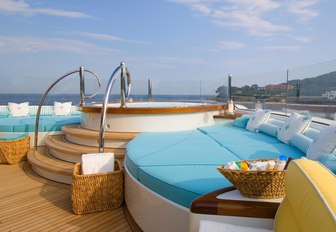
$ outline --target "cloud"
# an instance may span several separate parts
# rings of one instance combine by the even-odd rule
[[[242,43],[238,42],[230,41],[220,41],[218,45],[218,46],[220,49],[231,50],[236,50],[241,49],[246,47],[246,45]]]
[[[75,11],[69,11],[61,10],[46,8],[36,8],[32,7],[27,3],[23,0],[18,1],[12,0],[1,0],[0,8],[0,12],[16,13],[24,15],[32,15],[41,14],[55,16],[61,17],[80,18],[90,17],[90,16],[84,13],[79,12]]]
[[[279,45],[275,46],[267,46],[261,47],[259,48],[265,50],[282,51],[295,51],[301,48],[301,46],[293,45]]]
[[[130,43],[141,44],[151,44],[150,42],[135,40],[130,40],[122,38],[118,36],[106,34],[95,33],[85,32],[74,32],[74,33],[91,38],[93,39],[107,41],[117,41]]]
[[[308,37],[294,37],[294,40],[304,43],[310,43],[312,40],[312,38]]]
[[[319,15],[319,13],[315,10],[311,8],[319,2],[319,0],[291,0],[288,4],[288,8],[289,12],[294,14],[295,15],[302,21],[307,21]]]
[[[129,63],[133,63],[137,66],[153,68],[153,67],[158,68],[174,69],[175,70],[177,66],[187,66],[200,65],[204,63],[204,60],[198,57],[184,57],[164,56],[158,56],[160,57],[154,56],[156,57],[130,57],[127,59]]]
[[[288,13],[293,14],[301,21],[311,19],[319,14],[312,8],[319,0],[289,0],[290,2],[277,1],[273,0],[191,0],[167,0],[171,2],[188,6],[193,12],[196,12],[203,16],[209,17],[213,23],[219,26],[227,28],[246,31],[249,35],[256,36],[273,36],[283,32],[291,31],[292,30],[291,26],[279,22],[279,19],[286,17]]]
[[[193,47],[185,47],[186,49],[195,50],[201,51],[214,52],[219,52],[220,50],[218,49],[210,48],[195,46],[191,46]]]
[[[27,37],[29,36],[21,37],[0,36],[0,52],[28,52],[33,53],[31,52],[52,51],[56,51],[69,52],[81,54],[105,54],[118,52],[118,50],[113,49],[99,46],[92,44],[76,40],[72,40],[59,38],[33,37]]]

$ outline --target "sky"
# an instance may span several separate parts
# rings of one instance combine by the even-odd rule
[[[287,68],[292,73],[305,73],[308,69],[308,77],[316,69],[320,72],[335,70],[336,6],[335,0],[167,0],[124,0],[120,1],[100,0],[0,0],[0,93],[23,91],[27,92],[44,90],[51,81],[70,71],[82,66],[96,73],[102,78],[107,80],[121,61],[125,62],[132,75],[133,82],[145,87],[147,78],[152,78],[153,83],[158,83],[162,86],[186,86],[190,83],[190,88],[200,85],[225,83],[229,73],[233,76],[233,85],[239,86],[256,83],[262,86],[271,83],[285,82]]]

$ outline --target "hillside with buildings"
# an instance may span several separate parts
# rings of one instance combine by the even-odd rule
[[[232,87],[232,94],[234,99],[239,100],[246,100],[259,99],[267,101],[283,101],[287,97],[287,93],[289,98],[314,99],[321,101],[322,100],[332,100],[336,98],[336,71],[332,72],[321,75],[315,77],[307,78],[300,80],[299,79],[289,80],[288,83],[271,84],[264,86],[258,86],[256,83],[250,86],[246,85],[242,87]],[[227,91],[227,86],[220,86],[216,91],[218,98],[225,98]]]

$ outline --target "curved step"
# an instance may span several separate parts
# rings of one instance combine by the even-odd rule
[[[99,137],[99,132],[97,131],[85,129],[81,127],[79,126],[81,125],[67,125],[62,127],[62,131],[66,134],[70,134],[77,137],[89,138],[98,139]],[[140,133],[136,132],[112,132],[106,131],[104,135],[105,139],[108,140],[130,140],[134,138],[134,137]]]
[[[98,148],[97,147],[87,146],[71,143],[64,138],[64,136],[60,135],[53,135],[48,137],[46,140],[46,144],[48,148],[50,154],[58,159],[59,159],[74,163],[81,162],[81,158],[82,154],[92,153],[96,153],[98,152]],[[104,152],[112,152],[115,154],[115,158],[118,159],[122,161],[124,159],[125,155],[125,149],[123,148],[105,148]]]
[[[82,128],[78,125],[69,125],[61,127],[63,132],[64,132],[66,140],[70,141],[70,142],[82,145],[96,147],[98,146],[99,132]],[[140,133],[134,132],[105,132],[104,137],[105,138],[104,147],[115,148],[125,148],[128,142],[129,141],[139,134]]]
[[[28,161],[31,165],[33,170],[39,175],[47,179],[67,184],[71,184],[74,165],[75,164],[64,161],[58,160],[54,158],[49,156],[46,147],[39,147],[36,152],[33,148],[28,152],[27,157]]]

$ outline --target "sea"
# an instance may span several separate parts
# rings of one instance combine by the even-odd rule
[[[6,105],[10,102],[19,103],[25,102],[29,102],[29,105],[39,105],[42,95],[43,94],[0,94],[0,105]],[[196,102],[203,101],[213,101],[217,96],[209,95],[153,95],[152,98],[153,101],[191,101],[189,102],[198,101]],[[73,103],[73,105],[78,104],[80,99],[79,94],[51,94],[47,96],[43,105],[53,105],[55,101],[62,102],[67,102],[69,101]],[[138,94],[136,95],[131,95],[130,98],[134,101],[147,101],[149,96],[145,95]],[[94,98],[84,100],[87,102],[102,102],[104,97],[102,94],[98,94]],[[111,94],[109,98],[109,102],[115,102],[120,100],[120,95],[115,94]]]

